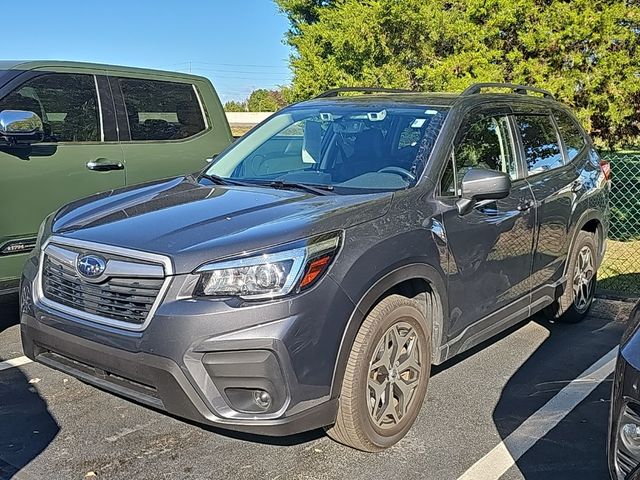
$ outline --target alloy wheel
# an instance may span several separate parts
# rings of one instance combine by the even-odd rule
[[[587,246],[583,246],[578,255],[575,267],[573,281],[574,303],[577,310],[581,311],[585,310],[591,300],[593,285],[593,280],[595,273],[592,249]]]
[[[409,323],[399,322],[392,325],[384,334],[378,343],[369,364],[368,385],[368,406],[371,419],[378,428],[387,429],[395,427],[407,413],[415,400],[417,388],[420,382],[423,369],[420,358],[421,348],[419,337],[414,329]]]

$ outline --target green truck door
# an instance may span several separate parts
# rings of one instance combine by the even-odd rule
[[[26,72],[15,79],[17,85],[0,100],[0,111],[8,109],[35,111],[43,120],[45,135],[44,142],[21,148],[0,147],[0,287],[0,291],[14,285],[26,258],[26,253],[11,253],[10,245],[21,239],[30,240],[35,239],[39,225],[48,214],[66,203],[96,193],[125,186],[124,155],[116,137],[105,142],[105,131],[110,138],[117,135],[113,119],[101,116],[101,111],[114,115],[113,103],[108,93],[98,96],[98,84],[107,78],[90,74]]]
[[[154,179],[178,176],[202,170],[206,165],[207,159],[219,153],[231,143],[232,137],[219,100],[210,83],[201,79],[169,77],[165,79],[134,78],[112,75],[110,81],[116,100],[121,143],[127,165],[127,186]]]

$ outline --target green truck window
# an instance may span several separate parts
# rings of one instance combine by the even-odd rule
[[[119,82],[124,98],[132,141],[169,140],[178,140],[193,136],[205,130],[206,126],[201,107],[195,90],[192,84],[137,79],[120,78]]]
[[[9,109],[30,111],[39,115],[43,122],[45,133],[45,142],[94,142],[101,140],[99,113],[94,75],[68,74],[46,74],[30,79],[0,101],[0,111]]]

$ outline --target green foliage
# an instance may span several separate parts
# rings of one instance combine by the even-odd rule
[[[276,90],[258,89],[253,91],[248,98],[246,103],[249,111],[254,112],[271,112],[276,111],[285,106],[289,103],[287,91],[284,89]]]
[[[600,145],[614,147],[636,144],[640,141],[640,5],[634,0],[359,0],[275,0],[288,16],[292,26],[286,39],[295,51],[291,61],[294,74],[292,100],[304,99],[336,86],[375,86],[405,88],[427,91],[459,91],[472,83],[480,81],[503,81],[535,85],[551,90],[557,98],[572,107]]]
[[[224,104],[224,111],[229,112],[243,112],[247,111],[247,107],[246,102],[233,101],[229,101]]]
[[[291,90],[287,87],[282,87],[277,90],[258,89],[251,92],[248,98],[242,101],[229,101],[224,104],[224,110],[227,112],[272,112],[280,109],[292,102]]]

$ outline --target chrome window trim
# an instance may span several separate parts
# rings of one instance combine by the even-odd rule
[[[100,128],[100,141],[101,143],[105,141],[104,126],[103,118],[102,103],[100,92],[96,75],[94,74],[93,76],[95,88],[95,95],[96,93],[98,111]]]
[[[46,240],[39,253],[39,262],[37,275],[34,281],[33,296],[34,303],[71,316],[94,323],[134,332],[140,332],[146,329],[163,300],[170,285],[174,273],[171,260],[166,256],[104,244],[55,236],[53,236]],[[59,246],[66,246],[86,249],[92,252],[118,255],[131,258],[133,260],[142,260],[160,263],[164,269],[165,279],[151,308],[143,323],[139,325],[112,319],[89,313],[59,304],[46,298],[43,293],[42,284],[42,273],[46,248],[52,244]]]
[[[205,131],[209,129],[210,125],[206,114],[205,111],[204,105],[199,92],[198,89],[195,84],[191,85],[199,105],[201,115],[204,121],[204,127],[206,127],[202,131],[197,133],[196,135]],[[190,138],[192,137],[188,137],[186,138]]]

